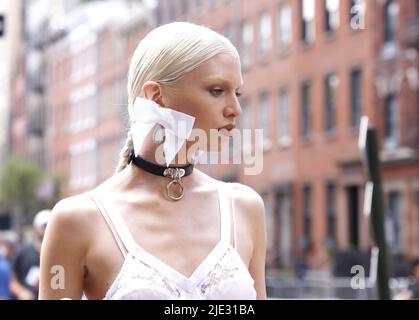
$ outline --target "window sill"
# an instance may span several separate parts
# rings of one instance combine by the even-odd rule
[[[311,49],[313,46],[314,48],[314,41],[307,42],[303,40],[301,40],[300,45],[301,50],[303,51],[307,51]]]
[[[332,30],[330,31],[325,31],[324,37],[324,41],[327,43],[336,41],[338,37],[337,36],[337,30]]]
[[[278,48],[278,54],[277,54],[279,58],[279,59],[283,60],[281,59],[287,59],[290,55],[290,49],[289,47],[283,48],[279,47],[281,48]]]
[[[313,141],[312,135],[308,135],[306,136],[302,136],[301,140],[303,145],[309,146],[310,145],[314,142]]]
[[[260,56],[258,63],[259,61],[259,65],[264,66],[268,65],[270,63],[269,54],[267,53],[263,55],[261,53]]]
[[[326,142],[331,143],[329,142],[333,142],[337,139],[337,135],[336,130],[332,129],[334,130],[325,131],[325,134],[324,134]]]

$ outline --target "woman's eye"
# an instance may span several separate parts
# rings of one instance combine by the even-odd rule
[[[210,91],[212,95],[216,96],[220,96],[224,91],[223,89],[211,89]],[[242,94],[241,92],[237,92],[235,93],[236,97],[240,97]]]
[[[212,95],[216,96],[220,96],[223,92],[225,90],[221,89],[211,89],[210,91]]]

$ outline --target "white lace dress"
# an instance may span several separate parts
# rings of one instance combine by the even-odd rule
[[[219,199],[221,230],[221,239],[204,260],[196,269],[191,276],[187,277],[143,249],[136,243],[122,218],[117,212],[109,214],[96,194],[92,191],[90,195],[108,224],[125,259],[122,268],[106,293],[104,298],[113,300],[120,299],[128,300],[183,299],[191,300],[196,299],[221,300],[251,300],[256,299],[256,291],[254,287],[254,280],[242,260],[237,250],[236,227],[234,209],[234,202],[226,195],[230,194],[228,183],[220,182],[219,192]],[[230,244],[231,234],[231,215],[233,218],[234,246]]]

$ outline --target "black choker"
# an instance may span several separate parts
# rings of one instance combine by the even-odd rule
[[[176,201],[181,199],[183,196],[183,183],[181,178],[190,175],[193,171],[194,165],[190,164],[185,167],[168,167],[155,164],[148,161],[139,156],[135,156],[133,152],[130,157],[130,161],[136,166],[148,172],[159,176],[168,177],[172,180],[166,185],[166,193],[169,199]],[[175,193],[176,186],[178,190]]]

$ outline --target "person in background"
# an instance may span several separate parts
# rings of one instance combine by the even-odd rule
[[[8,259],[9,250],[9,244],[7,240],[3,234],[0,234],[0,300],[9,300],[11,297],[10,290],[9,290],[11,275],[11,265]]]
[[[394,299],[397,300],[419,300],[419,257],[413,261],[411,271],[411,277],[410,279],[408,288],[397,294]]]
[[[19,300],[32,300],[37,299],[38,295],[39,286],[40,252],[46,228],[50,215],[51,210],[43,210],[37,213],[33,221],[33,227],[35,235],[35,238],[33,242],[23,246],[18,252],[14,261],[10,286],[11,293]]]

